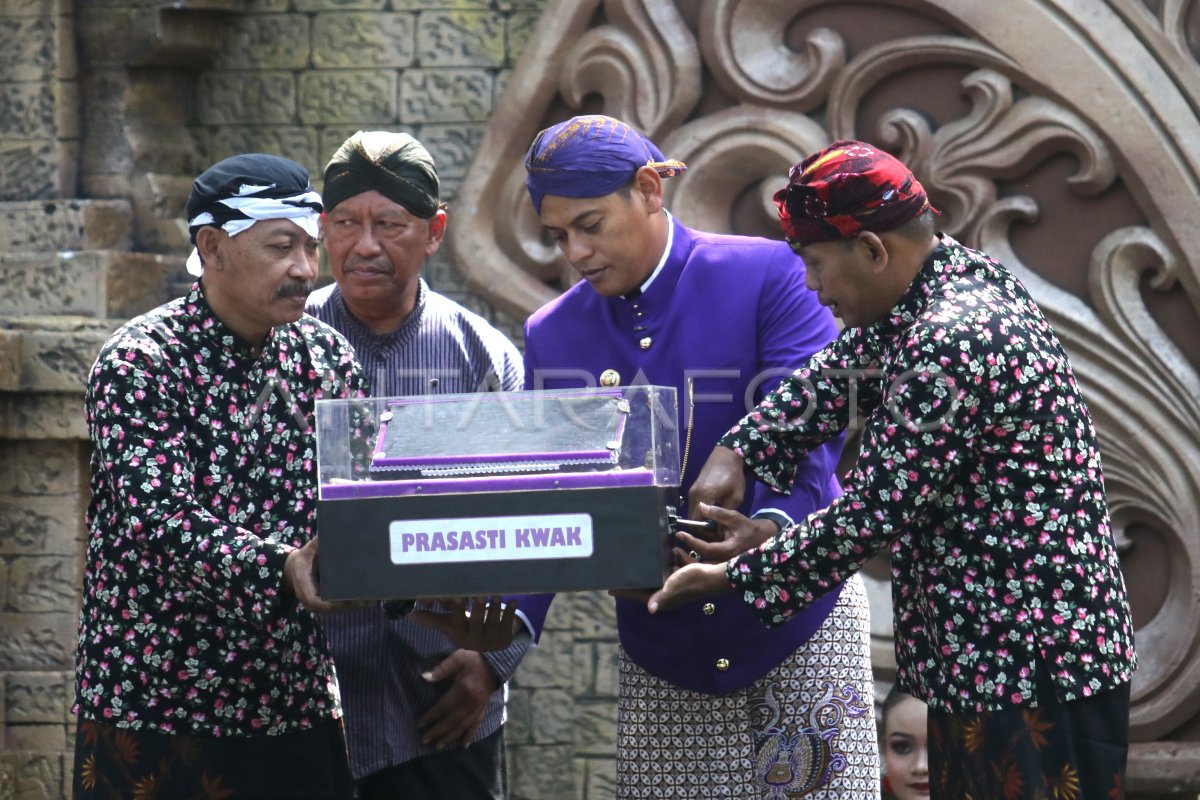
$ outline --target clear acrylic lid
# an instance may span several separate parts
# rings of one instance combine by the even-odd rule
[[[673,387],[633,386],[628,387],[495,393],[450,394],[318,401],[316,409],[320,498],[330,500],[425,494],[679,484],[679,441],[676,391]]]

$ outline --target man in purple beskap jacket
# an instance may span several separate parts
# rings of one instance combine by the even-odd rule
[[[524,343],[527,389],[646,384],[676,387],[683,455],[680,508],[687,508],[687,491],[716,440],[769,390],[838,334],[833,317],[804,286],[804,265],[782,241],[694,232],[664,209],[662,180],[687,168],[665,158],[654,144],[626,124],[605,116],[582,116],[541,131],[529,151],[527,188],[545,231],[584,280],[529,317]],[[806,794],[817,789],[837,798],[878,797],[878,773],[867,603],[860,577],[835,588],[787,625],[768,630],[741,601],[705,602],[650,616],[643,597],[616,598],[620,645],[617,798],[660,797],[663,785],[678,786],[679,796],[742,798]],[[756,483],[740,509],[754,520],[764,541],[840,495],[834,472],[841,439],[815,450],[802,464],[788,495]],[[523,598],[522,609],[539,631],[551,598]]]

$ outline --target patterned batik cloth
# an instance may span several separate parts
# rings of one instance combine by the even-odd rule
[[[354,793],[340,720],[321,722],[316,728],[271,736],[239,736],[207,737],[120,728],[81,719],[76,736],[73,799],[128,798],[132,800],[232,800],[350,800]]]
[[[789,174],[789,184],[774,194],[773,198],[778,210],[781,227],[789,243],[802,246],[825,241],[848,239],[863,231],[887,232],[898,228],[931,208],[924,188],[907,167],[893,156],[866,143],[852,140],[839,140],[793,167]]]
[[[929,709],[931,799],[936,800],[1118,800],[1124,797],[1124,779],[1128,747],[1129,683],[1093,697],[1066,703],[1056,700],[1054,687],[1042,665],[1037,672],[1037,706],[971,714],[955,714]]]
[[[621,651],[618,726],[617,800],[670,800],[674,798],[704,800],[850,800],[879,797],[879,765],[874,715],[867,600],[861,577],[848,580],[832,613],[809,641],[765,677],[746,689],[724,696],[706,695],[678,688],[642,670]]]
[[[622,121],[603,115],[583,115],[574,117],[543,130],[536,136],[528,151],[525,162],[527,173],[526,184],[534,210],[538,214],[545,195],[575,198],[593,198],[605,196],[629,184],[641,166],[653,167],[662,178],[669,178],[687,169],[681,161],[666,158],[656,145],[640,132]]]

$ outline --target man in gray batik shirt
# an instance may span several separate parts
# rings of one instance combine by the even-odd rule
[[[523,382],[522,358],[508,339],[480,317],[430,289],[419,273],[426,259],[438,250],[447,224],[434,163],[426,149],[410,135],[377,131],[356,133],[342,145],[324,170],[325,242],[335,283],[311,295],[306,311],[342,332],[354,347],[375,397],[520,389]],[[529,647],[531,637],[523,630],[508,649],[484,654],[457,649],[444,634],[404,617],[391,618],[380,608],[373,607],[324,618],[341,686],[351,767],[362,799],[403,797],[407,800],[503,800],[507,795],[503,740],[506,682]]]

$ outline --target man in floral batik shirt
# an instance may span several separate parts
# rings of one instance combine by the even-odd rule
[[[321,203],[303,166],[271,155],[242,155],[219,162],[196,179],[187,207],[191,238],[196,247],[188,269],[201,277],[186,295],[127,323],[105,344],[89,376],[85,411],[93,446],[89,527],[78,652],[74,792],[76,797],[348,798],[352,796],[334,671],[326,641],[311,611],[324,609],[312,577],[314,516],[317,497],[313,416],[315,399],[362,395],[364,381],[347,342],[331,328],[301,313],[317,273]]]
[[[862,448],[841,498],[757,547],[724,563],[688,565],[674,574],[648,604],[652,613],[704,595],[736,590],[767,625],[781,625],[887,547],[891,554],[898,686],[929,704],[930,784],[932,798],[1121,798],[1128,745],[1129,682],[1135,667],[1130,613],[1110,527],[1096,433],[1064,350],[1025,288],[1000,263],[935,231],[934,212],[920,183],[901,162],[863,142],[839,141],[793,168],[788,186],[775,195],[784,234],[807,265],[808,284],[847,326],[839,337],[765,399],[723,438],[692,488],[694,513],[718,520],[728,532],[728,542],[690,542],[706,558],[740,552],[753,529],[737,512],[747,472],[778,489],[789,486],[797,458],[845,428],[852,412],[866,417]]]

